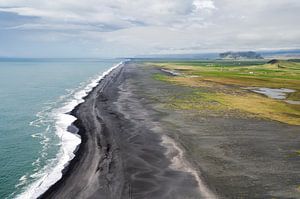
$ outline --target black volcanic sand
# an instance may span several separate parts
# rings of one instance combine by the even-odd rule
[[[62,179],[49,189],[41,198],[97,198],[104,199],[133,198],[140,199],[145,198],[154,199],[158,198],[175,199],[214,198],[215,194],[219,198],[300,198],[300,156],[296,150],[300,150],[300,127],[288,125],[273,121],[259,119],[236,117],[222,117],[188,111],[171,110],[161,106],[172,96],[189,92],[191,88],[171,84],[159,81],[153,79],[153,75],[162,71],[154,67],[140,63],[131,62],[115,70],[101,82],[86,98],[84,103],[76,107],[73,113],[78,119],[74,124],[80,129],[79,133],[82,137],[82,143],[78,149],[76,157],[71,162]],[[165,134],[171,137],[184,152],[184,159],[179,151],[162,143]],[[200,178],[195,177],[196,172]]]
[[[197,182],[194,176],[190,173],[169,169],[170,161],[165,154],[167,151],[165,147],[161,146],[161,136],[152,129],[156,125],[154,120],[159,120],[155,113],[147,110],[142,101],[140,102],[135,96],[131,96],[131,81],[136,81],[134,75],[132,66],[128,66],[116,69],[108,76],[85,98],[85,102],[77,107],[72,113],[78,118],[75,124],[80,130],[79,134],[82,136],[82,143],[79,148],[76,157],[71,163],[63,178],[46,192],[41,198],[95,198],[99,199],[138,198],[168,198],[172,199],[193,198],[201,198]]]

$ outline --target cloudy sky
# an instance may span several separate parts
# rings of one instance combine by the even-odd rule
[[[300,48],[300,0],[294,0],[155,0],[0,0],[0,56],[8,57],[100,57],[131,56],[145,54],[165,54],[210,52],[231,50],[282,49],[291,49]]]

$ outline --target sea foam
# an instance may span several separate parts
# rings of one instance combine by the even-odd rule
[[[97,86],[99,81],[109,74],[111,71],[124,64],[121,62],[116,65],[112,67],[101,75],[94,79],[86,86],[81,90],[73,94],[71,99],[64,104],[64,106],[53,111],[51,115],[55,121],[55,134],[59,137],[60,141],[60,150],[57,155],[55,165],[48,165],[43,169],[32,175],[31,177],[38,178],[38,179],[28,186],[25,191],[17,196],[16,198],[21,199],[33,199],[38,197],[46,191],[62,177],[62,171],[76,155],[74,153],[78,146],[81,142],[81,138],[77,133],[78,129],[72,125],[77,118],[69,114],[78,104],[84,102],[84,98],[93,88]],[[76,130],[76,132],[70,132],[70,126],[72,126],[73,131]],[[26,176],[22,177],[22,181],[26,180]]]

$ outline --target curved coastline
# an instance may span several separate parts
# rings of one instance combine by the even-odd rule
[[[82,138],[82,142],[74,158],[64,173],[64,177],[47,190],[44,194],[38,197],[44,199],[52,199],[69,198],[112,199],[121,198],[125,199],[138,198],[162,198],[166,199],[199,198],[206,198],[195,177],[196,174],[190,171],[191,167],[186,168],[172,168],[171,165],[174,158],[181,155],[180,151],[172,146],[167,146],[162,143],[162,137],[163,131],[159,124],[156,120],[161,116],[148,107],[147,103],[143,102],[140,97],[135,95],[135,88],[136,80],[149,73],[144,71],[135,63],[126,63],[126,67],[119,67],[104,78],[89,94],[85,99],[85,102],[79,105],[73,110],[71,114],[78,118],[74,123],[79,129],[79,134]],[[170,154],[166,154],[169,150],[174,151]],[[144,80],[149,83],[149,78]],[[181,157],[180,160],[185,161]]]
[[[103,73],[103,74],[97,83],[86,96],[82,98],[83,102],[77,105],[69,114],[76,118],[77,118],[72,124],[72,126],[77,128],[78,130],[77,134],[81,137],[81,143],[79,144],[74,152],[75,156],[74,157],[64,169],[62,172],[62,177],[42,194],[38,197],[39,199],[44,198],[55,198],[60,194],[56,194],[57,189],[58,190],[62,188],[61,187],[65,182],[65,180],[69,178],[74,176],[74,170],[76,174],[76,168],[80,165],[80,161],[85,158],[84,153],[86,153],[86,151],[91,149],[91,147],[90,146],[86,146],[88,141],[92,141],[88,137],[85,131],[85,126],[81,123],[83,122],[78,119],[78,115],[77,113],[78,109],[82,106],[87,99],[92,98],[89,96],[94,94],[92,93],[96,93],[99,92],[98,90],[104,87],[108,84],[106,79],[113,79],[109,76],[113,76],[118,73],[117,69],[122,68],[122,66],[128,61],[123,61],[109,69],[109,70]],[[99,154],[100,157],[103,154]]]
[[[193,91],[191,88],[155,80],[154,75],[164,73],[159,68],[142,63],[133,61],[110,72],[84,99],[84,103],[80,104],[70,113],[78,119],[74,123],[79,129],[78,134],[82,136],[82,143],[76,152],[76,156],[64,171],[64,177],[46,191],[40,198],[52,199],[71,198],[107,199],[158,198],[168,199],[231,198],[242,196],[252,196],[256,198],[276,196],[299,196],[293,190],[298,175],[285,175],[289,173],[295,174],[296,169],[292,170],[288,168],[296,168],[297,160],[286,164],[286,159],[281,156],[287,152],[278,154],[273,145],[291,148],[300,142],[295,137],[298,128],[271,121],[245,118],[221,117],[211,117],[205,113],[181,112],[176,110],[161,108],[161,103],[173,96],[184,95]],[[273,167],[269,168],[269,160],[274,165],[279,163],[277,168],[281,169],[285,172],[274,175]],[[263,185],[276,182],[276,187],[267,187]],[[258,178],[255,182],[248,175],[253,175]],[[262,157],[268,161],[256,161]],[[268,139],[276,135],[276,140]],[[224,153],[228,161],[224,163]],[[285,179],[291,182],[279,181]],[[272,174],[264,177],[265,173]],[[224,170],[225,165],[229,170]],[[241,128],[235,128],[241,124]],[[261,153],[267,154],[261,157]],[[270,190],[276,191],[271,194]]]
[[[63,179],[67,173],[67,172],[72,166],[73,162],[76,162],[77,157],[80,153],[80,146],[84,140],[84,135],[80,132],[80,128],[76,124],[77,119],[73,112],[77,107],[85,101],[85,99],[94,88],[108,75],[115,69],[120,66],[124,64],[123,60],[122,62],[114,65],[109,69],[94,79],[86,86],[81,90],[74,94],[74,99],[66,103],[63,107],[59,108],[60,111],[54,113],[57,121],[56,128],[56,133],[62,141],[62,146],[58,155],[59,159],[55,166],[51,171],[46,173],[43,177],[32,184],[23,192],[16,196],[16,198],[40,198],[50,189]]]

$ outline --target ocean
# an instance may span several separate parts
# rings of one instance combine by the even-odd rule
[[[86,96],[87,92],[97,85],[97,81],[101,79],[103,74],[121,61],[116,59],[109,60],[91,59],[0,59],[0,175],[0,198],[6,199],[11,198],[36,198],[47,189],[61,177],[61,172],[67,162],[74,157],[73,152],[81,141],[78,135],[67,131],[68,126],[77,118],[67,114],[78,104],[83,102],[82,97]]]

